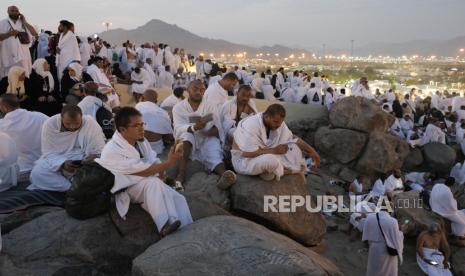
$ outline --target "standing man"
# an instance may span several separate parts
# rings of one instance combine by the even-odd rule
[[[26,20],[25,16],[21,14],[16,6],[10,6],[8,9],[8,17],[0,22],[0,79],[6,76],[11,67],[17,65],[22,66],[26,71],[26,77],[28,77],[32,69],[32,63],[29,48],[31,46],[33,37],[37,37],[38,35],[34,28]],[[21,32],[26,32],[28,36],[23,36],[28,39],[20,41],[19,34]]]
[[[78,42],[73,30],[74,30],[74,24],[66,20],[62,20],[59,27],[62,31],[58,44],[57,49],[57,60],[58,78],[60,82],[63,75],[63,72],[68,66],[71,62],[81,62],[81,57]]]

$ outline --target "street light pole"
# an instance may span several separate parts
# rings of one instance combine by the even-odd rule
[[[106,27],[106,31],[108,31],[110,26],[113,24],[110,22],[103,22],[102,25]]]

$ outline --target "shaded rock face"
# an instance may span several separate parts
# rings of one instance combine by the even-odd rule
[[[244,213],[251,215],[258,220],[264,220],[279,232],[283,233],[301,243],[307,246],[313,246],[319,244],[322,240],[326,231],[325,219],[321,213],[308,212],[305,207],[296,208],[295,212],[271,212],[271,207],[269,212],[264,211],[265,196],[274,196],[277,198],[280,196],[299,195],[304,197],[310,194],[305,180],[301,175],[292,175],[284,176],[279,182],[275,181],[264,181],[257,177],[238,175],[237,182],[231,189],[232,209]],[[278,208],[278,203],[275,207]]]
[[[65,211],[54,211],[30,222],[14,230],[7,235],[3,237],[3,251],[0,257],[0,275],[130,275],[132,260],[152,244],[160,240],[155,224],[149,214],[138,205],[131,205],[126,220],[116,219],[115,223],[119,230],[124,236],[119,235],[108,214],[82,221],[74,219],[68,216]],[[187,195],[186,198],[194,220],[215,215],[230,215],[226,211],[204,199]]]
[[[465,248],[461,248],[451,254],[451,262],[453,265],[453,271],[454,275],[459,276],[465,276]]]
[[[395,207],[396,218],[398,219],[399,225],[404,224],[405,220],[409,220],[409,226],[408,230],[405,234],[412,237],[417,237],[422,231],[426,230],[430,224],[437,223],[444,226],[444,222],[441,217],[437,215],[432,212],[425,209],[424,206],[425,203],[421,201],[419,195],[419,191],[412,190],[407,192],[397,194],[394,199]]]
[[[369,133],[374,131],[379,132],[385,132],[391,126],[394,121],[394,117],[383,111],[379,106],[364,98],[360,97],[347,97],[335,103],[331,109],[329,117],[331,124],[335,127],[355,130]]]
[[[285,121],[290,130],[296,135],[313,145],[314,134],[319,127],[329,125],[329,113],[326,107],[319,105],[309,105],[283,102],[284,103],[280,103],[285,107],[286,111],[286,116]]]
[[[433,142],[435,143],[430,143],[426,144],[423,148],[423,153],[425,161],[428,166],[432,171],[442,173],[449,173],[451,169],[455,163],[456,159],[456,153],[454,149],[447,145],[439,143]]]
[[[387,173],[392,170],[401,167],[409,152],[409,145],[405,142],[392,135],[378,132],[374,132],[370,134],[368,143],[365,150],[357,163],[357,170],[363,174],[370,175],[377,173]]]
[[[318,151],[328,155],[331,157],[344,164],[346,164],[352,161],[357,158],[365,146],[366,141],[367,139],[366,134],[351,130],[345,129],[331,129],[327,127],[320,127],[315,135],[315,145]]]
[[[406,171],[414,171],[421,167],[424,161],[423,154],[420,148],[410,148],[410,149],[409,153],[405,159],[403,164],[402,169]]]
[[[200,197],[205,199],[209,201],[214,204],[216,204],[225,210],[229,210],[230,206],[229,192],[218,188],[216,186],[219,179],[219,176],[215,174],[208,174],[204,172],[196,172],[185,184],[185,193],[194,196]]]
[[[5,265],[1,267],[0,271],[8,276],[10,272],[19,269],[32,275],[51,275],[58,272],[73,271],[77,274],[82,274],[87,271],[119,275],[127,274],[130,270],[132,259],[141,253],[150,245],[159,240],[154,223],[142,208],[130,208],[128,219],[134,231],[130,232],[127,236],[121,237],[112,223],[109,216],[105,215],[82,221],[71,218],[63,211],[49,213],[11,232],[3,238],[3,252],[1,258]],[[10,267],[6,259],[15,264]]]
[[[2,235],[4,235],[21,226],[22,225],[48,213],[60,211],[64,209],[59,207],[45,206],[39,206],[37,207],[32,207],[26,210],[22,211],[18,211],[10,214],[0,215],[0,223],[1,227]]]
[[[301,275],[341,275],[341,273],[332,262],[314,252],[287,238],[252,222],[236,217],[215,216],[200,220],[192,224],[152,246],[134,260],[132,274],[136,276],[155,275]]]

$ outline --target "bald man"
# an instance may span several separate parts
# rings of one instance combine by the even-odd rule
[[[8,18],[0,21],[0,79],[7,75],[10,68],[14,66],[22,66],[26,71],[26,75],[28,78],[32,68],[31,56],[29,49],[33,41],[32,37],[37,37],[38,35],[33,26],[27,22],[25,16],[20,13],[19,9],[15,6],[11,6],[7,8]],[[18,37],[19,32],[26,32],[30,41],[25,44],[21,43]]]
[[[157,105],[158,95],[156,91],[152,89],[147,89],[141,97],[140,102],[136,104],[135,108],[142,114],[145,125],[145,129],[144,136],[149,142],[152,148],[157,154],[161,154],[164,149],[164,141],[167,143],[174,143],[173,130],[170,117],[167,111]]]

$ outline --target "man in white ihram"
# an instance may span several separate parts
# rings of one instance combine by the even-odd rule
[[[303,152],[310,156],[313,160],[315,166],[319,166],[320,158],[317,152],[309,145],[301,139],[293,135],[292,133],[284,122],[286,112],[283,106],[279,104],[273,104],[268,107],[266,111],[249,117],[239,122],[234,133],[234,140],[231,152],[233,165],[237,173],[249,175],[260,175],[261,178],[269,181],[275,179],[279,181],[283,175],[288,174],[301,173],[306,166],[302,153]]]
[[[27,189],[30,190],[67,191],[71,185],[71,179],[83,160],[90,161],[100,154],[102,149],[105,144],[104,135],[100,126],[94,119],[89,116],[83,116],[80,107],[73,105],[68,105],[63,107],[62,112],[52,117],[45,122],[42,129],[42,156],[35,164],[30,176],[31,184]]]
[[[136,104],[135,108],[142,114],[146,129],[144,136],[149,142],[152,148],[157,154],[161,154],[164,149],[164,140],[174,140],[173,135],[173,130],[170,117],[167,111],[157,105],[158,95],[156,91],[152,89],[147,89],[144,93],[140,99],[140,102]]]
[[[26,20],[25,16],[21,14],[16,6],[11,6],[7,8],[8,14],[8,18],[0,21],[0,79],[7,76],[10,68],[17,65],[23,67],[26,71],[26,78],[31,73],[32,67],[31,55],[29,49],[33,41],[32,39],[38,35],[33,26],[30,25]],[[29,38],[29,43],[25,44],[21,43],[18,37],[19,32],[26,32]]]
[[[112,190],[113,193],[124,190],[116,195],[116,206],[119,214],[123,219],[128,211],[131,202],[142,203],[142,207],[151,215],[162,238],[163,237],[192,222],[192,218],[186,200],[183,196],[167,185],[161,179],[164,175],[164,171],[175,164],[182,156],[174,152],[174,146],[170,151],[167,161],[161,162],[144,136],[144,124],[141,113],[132,107],[123,107],[115,117],[115,123],[117,130],[108,144],[104,147],[101,157],[95,160],[99,164],[113,173],[115,177],[115,182]]]
[[[7,114],[0,121],[0,130],[8,135],[15,141],[18,153],[18,163],[20,170],[20,174],[27,177],[29,173],[32,169],[35,161],[39,159],[41,155],[41,139],[39,135],[42,131],[43,124],[50,118],[42,113],[28,111],[20,108],[18,98],[13,94],[4,94],[0,96],[0,112]]]

